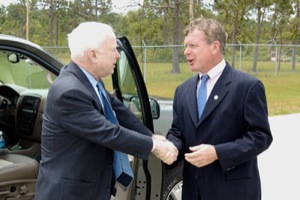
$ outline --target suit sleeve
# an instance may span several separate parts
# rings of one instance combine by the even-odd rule
[[[151,151],[153,143],[152,142],[152,138],[145,134],[140,134],[139,132],[114,124],[107,120],[97,107],[99,104],[87,91],[80,89],[73,89],[64,92],[59,100],[60,113],[61,125],[71,133],[85,140],[114,149],[139,157],[143,159],[147,159]]]
[[[224,143],[215,145],[216,151],[219,158],[220,163],[224,172],[234,168],[239,165],[250,160],[251,159],[255,158],[269,147],[273,139],[271,133],[268,120],[268,116],[267,105],[264,87],[260,81],[255,79],[255,81],[251,81],[250,85],[247,89],[243,105],[243,118],[240,122],[245,124],[245,129],[240,131],[242,136],[231,142]]]
[[[173,119],[171,127],[168,132],[167,135],[167,139],[173,143],[177,148],[179,150],[180,156],[182,156],[184,152],[184,143],[182,134],[180,128],[178,118],[178,97],[179,99],[178,92],[178,87],[175,91],[174,99],[173,104]]]

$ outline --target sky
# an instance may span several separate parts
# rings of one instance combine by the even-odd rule
[[[137,9],[139,7],[135,6],[128,6],[131,5],[137,5],[137,3],[141,4],[141,5],[143,4],[143,0],[112,0],[113,6],[113,11],[120,13],[123,13],[129,10],[133,9]],[[0,0],[0,5],[8,5],[10,3],[14,3],[19,1],[17,0]]]

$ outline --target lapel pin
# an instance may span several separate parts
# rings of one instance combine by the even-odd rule
[[[218,99],[218,95],[215,95],[214,98],[214,100],[217,100]]]

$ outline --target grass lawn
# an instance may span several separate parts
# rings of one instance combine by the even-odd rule
[[[276,115],[294,113],[300,113],[300,65],[298,64],[295,71],[291,71],[291,63],[281,63],[281,71],[275,70],[275,62],[259,62],[257,65],[257,72],[255,73],[251,72],[252,62],[248,62],[242,62],[241,69],[242,70],[255,76],[261,80],[265,86],[268,105],[269,115]],[[180,68],[181,74],[172,74],[171,71],[172,66],[171,63],[147,63],[146,68],[146,74],[145,79],[149,94],[149,95],[163,97],[172,99],[177,86],[192,76],[197,75],[190,71],[187,63],[181,63]],[[141,66],[142,73],[144,71],[143,66]]]

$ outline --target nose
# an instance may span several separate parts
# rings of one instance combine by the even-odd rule
[[[189,48],[187,46],[184,51],[184,54],[185,56],[189,54],[190,52]]]
[[[120,54],[119,51],[116,50],[116,55],[115,53],[116,59],[118,59],[120,58]]]

